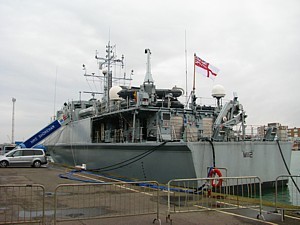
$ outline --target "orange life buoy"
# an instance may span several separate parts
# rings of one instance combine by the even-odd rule
[[[209,173],[208,177],[213,178],[211,177],[216,177],[216,174],[219,178],[222,177],[222,174],[220,170],[216,168],[212,169],[211,169]],[[217,181],[216,183],[214,179],[211,179],[211,183],[212,187],[218,187],[222,186],[222,179],[218,179],[218,183]]]

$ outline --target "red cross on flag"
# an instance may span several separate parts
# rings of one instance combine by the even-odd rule
[[[195,54],[194,56],[194,60],[195,72],[202,74],[202,75],[213,79],[215,77],[216,77],[219,71],[219,69],[208,63],[200,58]]]

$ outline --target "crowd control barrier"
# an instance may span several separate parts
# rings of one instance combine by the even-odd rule
[[[45,197],[45,190],[44,186],[36,184],[30,185],[0,185],[0,224],[25,224],[35,223],[44,224],[45,214],[44,215]]]
[[[54,213],[54,218],[55,224],[65,221],[86,220],[92,219],[111,218],[130,216],[134,216],[152,214],[156,214],[153,222],[158,221],[160,224],[159,213],[159,190],[152,187],[157,187],[158,183],[154,181],[144,181],[142,182],[123,182],[83,184],[64,184],[57,186],[54,196],[55,200]]]
[[[254,208],[259,211],[258,217],[262,215],[262,205],[261,182],[259,177],[255,176],[245,176],[243,177],[221,177],[205,178],[183,179],[175,179],[168,182],[168,205],[167,220],[171,220],[171,214],[173,213],[194,212],[208,210],[219,210],[242,209]]]
[[[280,212],[282,216],[283,221],[285,217],[285,213],[291,211],[291,212],[296,211],[298,212],[300,209],[300,175],[281,175],[276,178],[275,187],[275,212]],[[288,186],[286,183],[287,179],[288,181]]]

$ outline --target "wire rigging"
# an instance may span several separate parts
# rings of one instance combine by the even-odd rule
[[[209,142],[212,148],[213,160],[213,168],[217,167],[216,166],[215,161],[215,152],[214,145],[212,141],[210,139],[206,138],[205,140]]]
[[[292,181],[297,189],[300,194],[300,190],[297,184],[292,176],[288,167],[285,159],[283,155],[281,147],[279,143],[279,140],[276,140],[279,150],[285,166],[287,171],[290,176],[290,177],[292,180]]]
[[[160,147],[166,144],[168,142],[164,142],[160,144],[159,145],[152,148],[151,149],[144,152],[136,156],[126,160],[120,162],[112,165],[106,166],[101,168],[93,169],[88,170],[88,171],[99,172],[105,172],[115,170],[121,168],[122,168],[131,164],[144,158],[149,155],[155,151]]]

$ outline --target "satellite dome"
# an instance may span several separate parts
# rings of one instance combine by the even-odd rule
[[[212,89],[212,96],[215,98],[221,98],[225,96],[225,88],[221,85],[215,85]]]
[[[118,94],[118,92],[122,90],[123,89],[119,86],[114,86],[110,88],[109,92],[109,96],[110,100],[115,101],[115,100],[119,100],[121,99]]]

